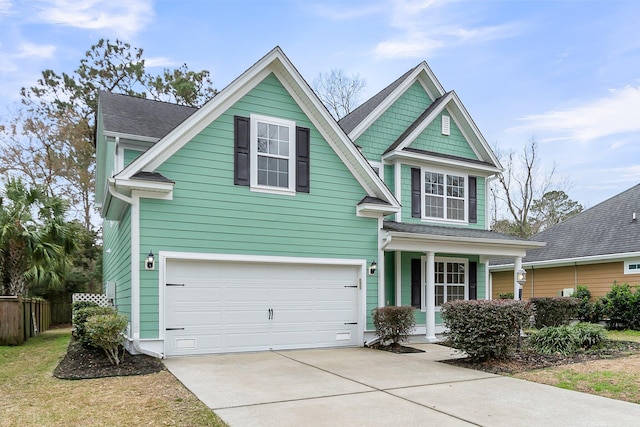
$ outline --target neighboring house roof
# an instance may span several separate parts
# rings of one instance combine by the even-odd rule
[[[547,247],[529,250],[522,263],[529,264],[547,264],[551,265],[581,260],[591,260],[606,259],[624,254],[640,254],[640,188],[639,184],[548,229],[543,231],[532,237],[531,241],[547,242]],[[512,263],[512,260],[495,260],[491,265],[506,265]]]
[[[185,106],[103,91],[99,95],[105,133],[142,136],[160,139],[168,133],[196,111],[196,107]]]

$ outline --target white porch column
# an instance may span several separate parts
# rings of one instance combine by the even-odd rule
[[[519,300],[519,294],[520,286],[517,281],[517,272],[522,269],[522,259],[521,257],[517,257],[515,258],[514,267],[514,278],[513,276],[514,284],[514,300]]]
[[[426,252],[426,269],[425,273],[426,277],[425,279],[426,285],[426,299],[425,303],[426,307],[426,334],[425,339],[429,342],[436,342],[437,340],[435,333],[435,252]]]
[[[395,268],[395,298],[396,306],[401,306],[402,304],[401,292],[402,288],[401,256],[402,255],[401,251],[396,251],[394,256]]]

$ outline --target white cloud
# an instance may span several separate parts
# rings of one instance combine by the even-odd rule
[[[111,30],[120,37],[128,38],[137,33],[153,19],[153,9],[151,0],[40,0],[40,10],[37,15],[38,19],[44,22],[85,29],[100,30]]]
[[[461,0],[394,0],[390,25],[400,30],[400,34],[390,39],[378,43],[375,49],[375,54],[380,58],[404,58],[433,56],[436,52],[450,46],[455,46],[471,42],[480,42],[509,37],[516,33],[518,27],[514,24],[487,26],[466,27],[462,24],[463,20],[459,13],[455,13],[455,18],[450,18],[454,14],[440,10]]]
[[[45,58],[51,58],[56,50],[56,46],[52,45],[37,45],[29,42],[25,42],[20,44],[17,52],[10,55],[15,58],[25,58],[32,57]]]
[[[638,120],[638,111],[640,111],[640,86],[633,86],[629,85],[621,89],[613,89],[609,91],[609,96],[594,100],[580,106],[564,110],[550,111],[546,113],[526,116],[520,119],[526,124],[508,129],[508,131],[534,131],[541,134],[551,134],[551,136],[542,138],[542,142],[562,140],[572,140],[580,142],[587,142],[606,137],[626,134],[633,132],[640,132],[640,120]],[[613,145],[620,145],[620,140]]]
[[[0,0],[0,17],[4,15],[6,16],[7,15],[11,14],[11,10],[13,6],[13,3],[9,0]]]
[[[145,67],[166,67],[175,66],[179,64],[177,62],[166,57],[156,57],[154,58],[145,58]]]

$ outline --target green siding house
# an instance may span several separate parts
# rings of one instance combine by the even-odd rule
[[[425,63],[414,68],[337,124],[279,47],[275,48],[199,109],[104,92],[100,94],[97,125],[97,160],[96,199],[104,221],[104,284],[119,311],[128,316],[127,350],[161,357],[181,355],[297,348],[359,346],[376,337],[371,321],[372,308],[387,305],[414,305],[418,326],[415,332],[433,341],[440,327],[438,308],[444,301],[462,298],[488,298],[488,259],[513,257],[516,263],[533,244],[486,230],[486,182],[502,169],[453,91],[445,93]]]

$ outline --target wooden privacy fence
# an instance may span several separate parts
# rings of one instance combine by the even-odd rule
[[[23,298],[19,296],[0,296],[0,345],[19,345],[24,343],[28,338],[36,336],[39,333],[48,329],[51,324],[51,312],[49,302],[38,299]]]

